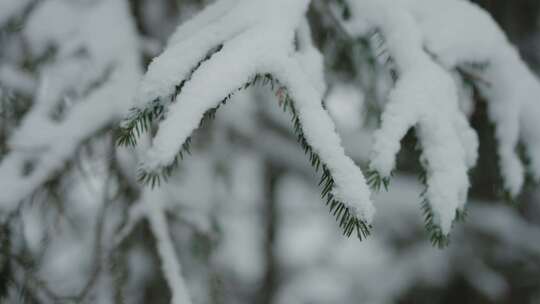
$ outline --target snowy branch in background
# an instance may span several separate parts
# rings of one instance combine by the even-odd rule
[[[0,207],[6,211],[14,209],[21,200],[27,197],[48,179],[68,161],[83,142],[117,120],[132,104],[132,95],[140,76],[136,34],[126,2],[118,0],[112,1],[101,1],[92,5],[55,0],[40,3],[30,14],[23,34],[28,40],[33,55],[38,57],[52,47],[56,49],[55,59],[45,64],[41,71],[36,97],[33,106],[9,141],[10,153],[2,159],[0,166],[0,189],[11,189],[0,193]],[[70,93],[74,98],[66,98]]]
[[[165,214],[165,208],[163,208],[162,203],[156,195],[153,195],[152,190],[148,190],[143,197],[144,203],[146,206],[145,211],[145,215],[149,222],[151,230],[156,240],[157,248],[161,261],[161,266],[163,273],[171,291],[172,295],[171,304],[190,304],[191,300],[184,280],[181,273],[181,267],[175,251],[173,243],[170,236],[167,221]]]

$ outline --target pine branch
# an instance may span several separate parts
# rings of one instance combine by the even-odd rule
[[[479,91],[481,87],[492,87],[492,84],[481,75],[489,66],[489,62],[467,62],[456,68],[456,70],[462,79],[463,82],[474,90],[474,95],[482,95]],[[504,178],[501,167],[501,157],[498,151],[494,153],[497,165],[496,170],[496,184],[498,189],[500,189],[497,194],[503,201],[512,206],[519,206],[518,195],[513,195],[505,184]],[[525,150],[523,143],[519,143],[517,147],[518,154],[525,168],[530,168],[530,159]],[[495,142],[495,146],[499,145],[496,133],[496,125],[489,119],[487,119],[488,133],[490,133]],[[525,173],[525,178],[524,187],[537,184],[529,169]],[[436,58],[435,54],[431,55]]]
[[[427,196],[428,187],[427,182],[427,174],[425,170],[422,170],[419,176],[419,180],[425,188],[420,194],[421,200],[420,206],[423,214],[425,224],[425,228],[431,242],[434,246],[442,249],[448,246],[450,241],[449,235],[443,233],[441,227],[435,223],[434,218],[435,216],[429,200]],[[367,174],[367,181],[372,190],[378,192],[383,188],[388,192],[391,177],[387,177],[383,178],[376,170],[370,170]],[[465,222],[467,215],[467,210],[456,210],[454,222]]]
[[[329,212],[334,215],[340,226],[343,230],[343,234],[349,237],[355,232],[357,237],[361,240],[370,235],[371,226],[356,217],[351,210],[345,203],[340,201],[333,196],[333,191],[335,183],[331,173],[326,164],[324,164],[320,157],[313,149],[305,137],[301,122],[296,109],[292,98],[285,87],[280,84],[279,81],[269,74],[265,74],[263,82],[264,85],[269,85],[273,92],[276,87],[275,94],[278,98],[278,102],[284,111],[288,111],[291,115],[291,121],[293,124],[293,130],[297,137],[297,140],[308,157],[311,165],[317,173],[322,168],[322,175],[319,184],[322,187],[321,198],[326,200],[326,204],[329,208]]]

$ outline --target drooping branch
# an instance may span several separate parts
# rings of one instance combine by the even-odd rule
[[[411,128],[415,128],[422,150],[421,162],[425,171],[424,178],[426,189],[423,195],[422,207],[426,215],[426,226],[434,243],[444,244],[457,212],[463,211],[469,185],[467,171],[475,164],[478,145],[476,135],[469,125],[466,118],[459,108],[457,88],[450,74],[441,67],[424,49],[421,31],[412,15],[402,5],[389,1],[347,1],[351,10],[352,18],[346,25],[351,32],[359,35],[375,28],[384,38],[385,49],[396,70],[397,81],[389,96],[382,116],[381,127],[375,134],[371,163],[370,182],[377,191],[382,186],[387,187],[394,168],[396,156],[401,147],[400,141]]]
[[[321,100],[325,89],[321,57],[318,51],[313,47],[308,26],[303,17],[309,0],[270,3],[263,1],[241,1],[234,10],[226,9],[227,1],[210,7],[199,19],[194,19],[194,23],[202,22],[204,15],[214,21],[198,30],[196,36],[192,36],[181,26],[170,42],[168,49],[153,62],[142,84],[140,99],[154,101],[133,112],[126,122],[119,143],[133,145],[142,132],[147,131],[153,122],[158,123],[158,130],[153,140],[152,146],[140,168],[140,179],[154,186],[166,179],[189,150],[192,132],[205,121],[212,118],[220,106],[224,104],[237,92],[259,84],[267,85],[275,92],[281,105],[291,113],[294,129],[300,143],[314,168],[322,171],[322,195],[347,235],[357,232],[358,237],[363,238],[369,233],[369,222],[374,214],[364,177],[350,158],[346,157],[332,122],[323,108]],[[261,15],[261,6],[267,8],[254,25],[249,26],[253,15]],[[283,18],[283,6],[287,6],[287,18]],[[223,33],[241,33],[229,38]],[[297,37],[298,49],[293,49],[295,36]],[[155,104],[164,106],[157,111],[153,110]],[[215,35],[216,27],[219,27],[220,36]],[[200,53],[211,54],[201,59]],[[213,10],[223,13],[219,18]],[[189,41],[190,52],[185,56]],[[211,49],[216,45],[220,45],[215,52]],[[178,53],[183,54],[182,60],[178,60]],[[239,15],[247,10],[250,14]],[[231,18],[236,20],[231,25]],[[193,26],[189,22],[186,27]]]

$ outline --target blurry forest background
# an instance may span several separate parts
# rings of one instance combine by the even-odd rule
[[[191,156],[185,159],[178,173],[153,196],[141,198],[140,188],[129,176],[135,165],[128,152],[114,147],[116,125],[98,132],[77,149],[72,159],[28,196],[14,212],[0,214],[0,303],[169,303],[171,294],[161,269],[156,239],[147,220],[129,222],[129,208],[142,200],[166,206],[169,231],[194,303],[229,304],[254,303],[261,304],[398,303],[402,304],[471,303],[540,303],[540,191],[529,187],[514,204],[503,202],[491,126],[487,120],[485,106],[479,96],[470,117],[481,141],[479,164],[473,171],[468,220],[455,228],[449,247],[441,250],[432,246],[424,232],[421,213],[418,208],[421,185],[417,180],[418,164],[414,136],[407,136],[399,160],[399,169],[388,192],[376,195],[377,215],[372,236],[363,242],[344,237],[320,199],[316,177],[296,142],[288,121],[270,94],[254,89],[240,94],[217,114],[216,120],[199,131]],[[370,135],[377,123],[377,99],[384,95],[387,76],[367,47],[352,47],[335,27],[325,9],[325,1],[315,1],[309,17],[314,29],[314,39],[325,56],[329,87],[326,106],[336,122],[349,154],[361,165],[366,165]],[[38,93],[36,88],[50,61],[25,52],[27,26],[25,22],[35,6],[30,5],[24,15],[0,26],[0,162],[10,151],[8,140],[19,125]],[[159,53],[175,27],[212,1],[201,0],[130,0],[129,4],[139,35],[142,68]],[[540,74],[540,0],[477,0],[478,4],[490,11],[532,68]],[[66,98],[55,114],[60,120],[72,103]],[[367,71],[359,70],[357,65],[370,67]],[[79,87],[74,94],[86,94]]]

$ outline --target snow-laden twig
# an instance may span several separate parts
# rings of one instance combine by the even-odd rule
[[[172,297],[171,304],[188,304],[192,303],[188,289],[182,274],[182,268],[173,244],[167,222],[166,214],[170,207],[164,202],[163,189],[145,189],[141,195],[140,199],[130,207],[127,217],[127,221],[113,239],[113,248],[117,248],[131,234],[137,223],[144,219],[147,219],[156,242],[156,249],[160,257],[161,267],[164,277],[171,291]]]

